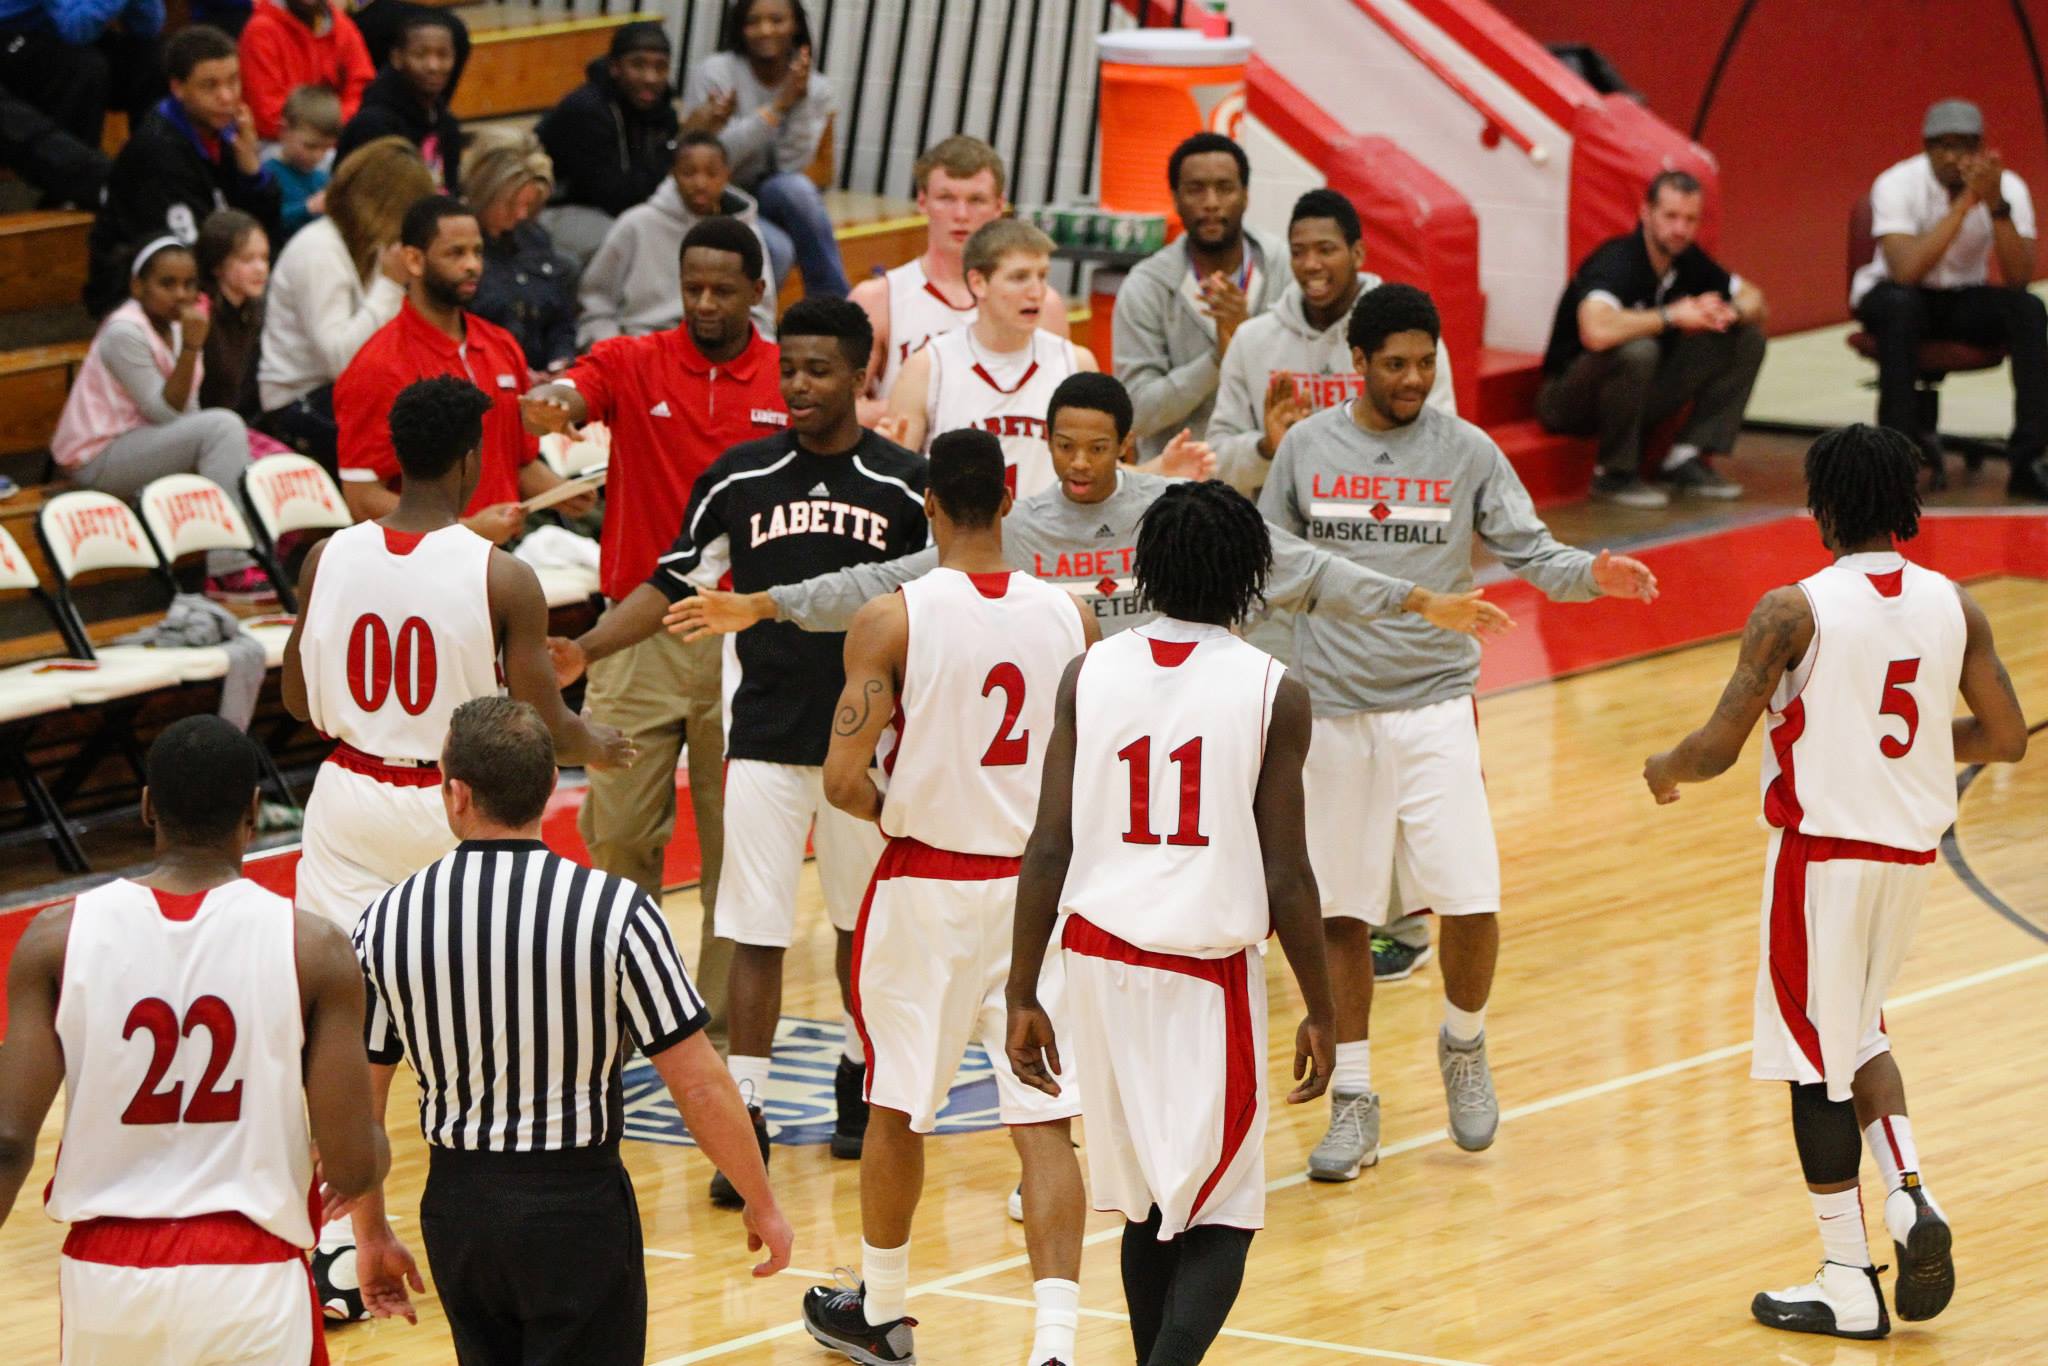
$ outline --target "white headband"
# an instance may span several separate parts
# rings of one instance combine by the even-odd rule
[[[191,246],[180,238],[173,235],[164,235],[147,243],[135,255],[131,269],[131,279],[138,279],[149,261],[163,250],[173,248],[188,251],[192,250]]]

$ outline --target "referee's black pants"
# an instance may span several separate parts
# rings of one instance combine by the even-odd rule
[[[473,1153],[434,1148],[421,1205],[422,1232],[437,1291],[449,1321],[459,1366],[641,1366],[645,1358],[647,1303],[642,1235],[634,1192],[616,1147],[523,1154]]]

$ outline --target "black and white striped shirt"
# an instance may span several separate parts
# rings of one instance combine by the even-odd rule
[[[594,1146],[617,1141],[622,1127],[621,1067],[628,1036],[645,1054],[659,1053],[705,1026],[709,1016],[653,899],[636,885],[557,856],[536,840],[472,840],[417,873],[369,906],[353,937],[369,988],[366,1040],[370,1059],[384,1065],[408,1058],[419,1077],[421,1131],[435,1146],[471,1151],[524,1152]]]

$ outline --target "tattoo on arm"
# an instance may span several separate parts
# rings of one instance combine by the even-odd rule
[[[834,733],[843,736],[857,735],[869,722],[875,700],[887,689],[880,679],[869,679],[862,686],[862,693],[858,707],[850,703],[841,706],[835,718]]]

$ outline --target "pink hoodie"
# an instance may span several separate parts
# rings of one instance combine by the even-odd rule
[[[177,324],[168,343],[151,324],[138,301],[130,299],[108,315],[79,370],[51,442],[52,455],[59,466],[69,469],[90,463],[111,441],[150,422],[104,362],[100,346],[108,331],[119,322],[139,327],[147,338],[159,372],[167,378],[176,363]],[[204,362],[195,357],[191,391],[185,411],[196,410]]]

